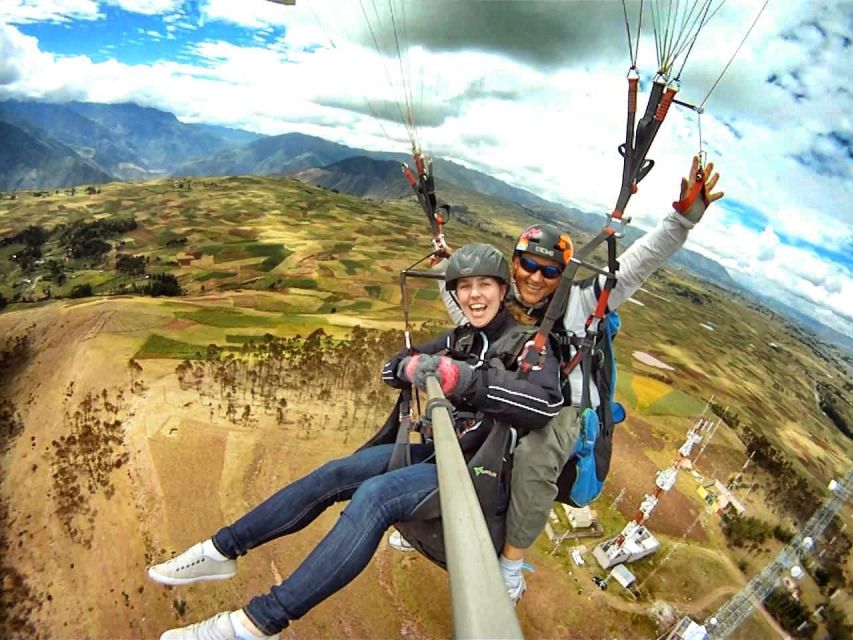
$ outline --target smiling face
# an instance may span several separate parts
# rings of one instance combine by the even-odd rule
[[[462,311],[473,327],[480,328],[486,326],[497,314],[508,287],[496,278],[483,276],[462,277],[457,281],[455,293]]]
[[[523,303],[527,306],[532,306],[551,296],[559,285],[560,277],[544,278],[541,267],[555,267],[561,272],[563,267],[561,263],[555,260],[526,253],[516,254],[513,258],[513,274],[517,289]],[[532,267],[533,263],[538,266]],[[529,271],[533,267],[533,272]]]

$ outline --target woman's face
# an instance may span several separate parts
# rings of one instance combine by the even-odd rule
[[[552,295],[558,286],[563,268],[559,261],[526,253],[522,253],[513,257],[513,274],[517,289],[523,303],[528,306],[532,306]],[[547,274],[543,275],[542,267],[551,267],[544,270]],[[555,277],[544,277],[546,275],[555,275]]]
[[[500,305],[507,291],[507,286],[495,278],[482,276],[461,277],[456,284],[456,296],[464,314],[473,327],[480,328],[486,326],[496,315],[500,309]]]

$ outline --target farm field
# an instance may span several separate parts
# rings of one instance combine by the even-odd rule
[[[14,406],[21,425],[7,441],[3,459],[4,575],[11,576],[4,630],[9,637],[152,637],[177,621],[190,622],[245,601],[291,571],[338,515],[332,508],[307,530],[248,554],[236,579],[220,584],[165,589],[145,579],[145,565],[190,545],[320,463],[347,454],[367,438],[394,401],[377,377],[382,360],[403,344],[398,272],[428,253],[428,239],[422,214],[407,200],[381,204],[334,194],[284,178],[223,178],[202,181],[104,185],[99,195],[0,201],[0,229],[9,235],[32,223],[47,227],[130,215],[138,222],[98,264],[68,263],[61,287],[38,272],[25,284],[17,267],[0,252],[0,291],[12,302],[0,315],[3,340],[28,336],[28,349],[7,370],[0,397]],[[851,374],[831,348],[802,340],[799,330],[726,292],[665,267],[621,311],[624,325],[615,343],[619,372],[617,395],[630,415],[617,429],[611,475],[596,506],[608,537],[619,531],[654,484],[654,472],[669,464],[697,415],[717,411],[726,417],[696,466],[699,473],[728,483],[747,460],[744,424],[774,444],[816,494],[851,465],[852,445],[817,405],[815,383],[837,386]],[[615,585],[603,593],[592,584],[593,560],[578,569],[542,535],[530,559],[537,569],[517,613],[527,637],[599,638],[656,636],[658,630],[648,611],[657,600],[703,619],[715,610],[773,555],[772,542],[748,552],[727,547],[719,519],[699,497],[695,478],[684,472],[647,524],[665,543],[661,553],[633,565],[643,598],[635,600]],[[452,633],[446,575],[423,558],[394,552],[383,542],[371,566],[352,585],[287,630],[283,637],[446,637]],[[120,251],[146,257],[146,274],[173,273],[186,295],[175,297],[133,296],[131,286],[146,279],[118,273],[114,264]],[[772,474],[754,464],[745,473],[755,489],[739,493],[750,515],[789,524],[794,520],[780,505]],[[413,283],[412,318],[420,335],[435,333],[447,320],[432,281]],[[509,251],[511,229],[533,221],[513,218],[487,223],[487,232],[456,222],[446,230],[452,245],[486,239]],[[280,350],[277,384],[262,390],[256,367],[273,347]],[[77,449],[66,439],[90,417],[97,425],[98,447]],[[765,619],[756,615],[735,637],[771,637]],[[824,598],[809,577],[803,591],[812,610]],[[74,285],[91,284],[94,297],[65,299]],[[59,259],[63,248],[54,236],[45,244],[45,257]],[[233,362],[237,375],[225,385],[217,363]],[[673,369],[662,369],[632,357],[641,351]],[[469,205],[465,220],[477,222],[478,208]],[[849,592],[834,599],[849,611]],[[714,333],[700,327],[713,321]]]

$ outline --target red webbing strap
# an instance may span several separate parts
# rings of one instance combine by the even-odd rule
[[[673,101],[676,91],[675,87],[668,86],[665,91],[655,113],[654,119],[660,123],[663,121]]]
[[[610,293],[616,285],[617,280],[615,275],[619,268],[619,264],[616,258],[616,239],[612,236],[607,239],[608,245],[608,269],[611,275],[608,276],[598,298],[596,308],[593,313],[587,319],[585,323],[586,334],[572,359],[562,367],[563,376],[567,377],[574,369],[591,351],[600,328],[600,324],[607,310]],[[595,331],[588,330],[596,320]],[[589,380],[584,380],[584,384],[588,385]]]
[[[417,189],[417,181],[414,175],[408,165],[402,162],[402,170],[405,177],[408,182],[413,189]]]
[[[705,184],[705,172],[701,167],[697,172],[694,185],[682,199],[673,203],[673,208],[680,213],[684,213],[691,208],[696,200],[703,192]]]
[[[592,315],[588,318],[585,324],[586,334],[583,342],[576,352],[572,359],[562,367],[563,375],[567,377],[581,361],[590,351],[594,343],[597,332],[593,333],[588,331],[592,323],[596,318],[599,322],[599,326],[606,310],[611,288],[606,288],[601,291],[596,309]]]

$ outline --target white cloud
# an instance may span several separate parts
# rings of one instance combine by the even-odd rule
[[[822,307],[832,316],[828,326],[853,334],[853,275],[848,267],[840,264],[829,262],[807,248],[784,245],[770,226],[758,233],[738,224],[704,226],[705,220],[691,235],[689,247],[719,261],[733,273],[742,284],[760,293],[770,294],[807,313]]]
[[[757,258],[761,260],[769,260],[775,257],[776,253],[780,246],[780,242],[778,237],[771,227],[767,227],[760,235],[758,241],[758,247]]]
[[[106,0],[107,4],[111,4],[129,12],[148,15],[155,15],[172,13],[178,10],[184,4],[184,0]]]
[[[271,25],[281,26],[287,23],[292,16],[293,8],[262,0],[255,2],[235,2],[231,0],[206,0],[200,4],[200,9],[205,19],[213,21],[217,20],[227,22],[249,28],[262,28]]]
[[[103,14],[99,10],[97,0],[39,0],[35,3],[31,0],[4,0],[0,6],[0,23],[23,24],[42,22],[60,23],[76,20],[96,20],[102,18]]]
[[[403,60],[418,122],[441,122],[419,130],[422,143],[436,155],[459,161],[553,200],[604,214],[614,206],[621,175],[621,159],[616,151],[624,136],[627,55],[619,59],[610,43],[625,36],[595,14],[555,3],[440,3],[440,12],[411,4],[409,43],[413,46]],[[841,300],[852,299],[849,269],[816,255],[809,245],[849,254],[853,223],[850,149],[837,142],[853,136],[853,96],[844,90],[849,54],[842,39],[851,35],[843,7],[805,3],[772,3],[709,102],[701,120],[703,144],[721,173],[720,186],[731,200],[744,203],[768,217],[766,228],[759,230],[714,206],[691,236],[691,246],[733,268],[739,268],[839,314],[851,313]],[[272,134],[298,130],[354,146],[405,151],[409,146],[403,126],[371,118],[371,110],[384,112],[402,94],[397,57],[379,58],[356,2],[300,3],[291,8],[264,1],[201,0],[199,8],[202,24],[193,24],[177,0],[109,0],[129,11],[164,14],[166,37],[180,37],[180,29],[203,29],[203,22],[225,22],[256,31],[253,47],[208,40],[166,62],[131,66],[112,60],[97,65],[85,57],[56,56],[39,50],[38,43],[11,26],[0,27],[0,88],[8,95],[58,100],[70,97],[100,101],[135,101],[174,112],[183,119],[237,126]],[[695,113],[673,107],[649,155],[657,162],[627,209],[639,227],[654,226],[677,195],[679,181],[700,144]],[[681,98],[699,102],[748,28],[758,6],[730,0],[697,44],[684,74]],[[0,18],[15,23],[101,18],[97,2],[87,0],[15,1],[0,8]],[[480,22],[454,20],[452,29],[440,22],[464,15],[474,7],[486,17]],[[558,52],[554,33],[581,33]],[[523,39],[517,35],[519,23],[530,27]],[[262,36],[283,33],[270,45]],[[380,45],[388,34],[380,24]],[[789,247],[792,237],[806,246]],[[652,44],[644,39],[643,55]]]

